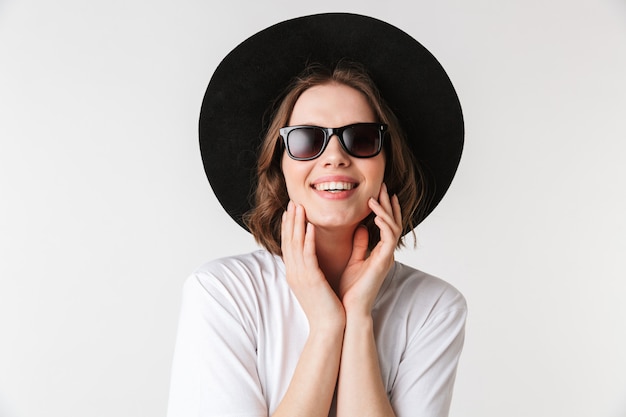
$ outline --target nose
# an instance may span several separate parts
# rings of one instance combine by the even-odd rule
[[[350,164],[350,157],[343,148],[337,135],[333,135],[330,139],[328,144],[326,148],[320,157],[324,165],[333,166],[346,166]]]

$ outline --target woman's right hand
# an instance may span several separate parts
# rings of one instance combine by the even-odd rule
[[[336,330],[345,328],[345,314],[342,303],[330,286],[318,264],[315,246],[315,229],[313,225],[307,222],[304,207],[290,201],[287,208],[282,217],[281,234],[281,245],[283,260],[285,264],[287,281],[307,317],[311,331],[320,330]]]

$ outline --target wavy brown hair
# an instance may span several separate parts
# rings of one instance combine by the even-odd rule
[[[413,221],[425,207],[425,182],[421,170],[416,163],[406,141],[398,120],[382,98],[375,84],[362,66],[354,62],[342,61],[331,68],[316,64],[310,65],[292,81],[290,85],[278,99],[265,135],[260,147],[257,168],[257,181],[253,208],[244,215],[244,221],[254,236],[258,243],[274,254],[281,255],[281,218],[289,199],[281,165],[284,146],[279,134],[279,129],[287,125],[296,102],[304,91],[314,86],[332,83],[338,83],[351,87],[364,94],[380,122],[388,125],[388,131],[384,141],[385,169],[384,180],[388,188],[390,195],[397,194],[402,212],[402,224],[404,232],[412,231],[416,225]],[[370,250],[381,240],[379,231],[371,214],[362,222],[368,229],[370,237],[369,242]],[[404,238],[399,238],[398,247],[404,246]]]

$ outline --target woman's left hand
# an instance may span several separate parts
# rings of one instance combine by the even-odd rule
[[[382,184],[378,200],[371,198],[368,204],[375,215],[374,223],[380,228],[380,241],[368,256],[368,245],[369,237],[367,229],[361,225],[356,231],[354,237],[352,254],[340,282],[339,294],[347,315],[353,312],[370,315],[376,297],[385,278],[394,262],[394,252],[402,232],[402,219],[400,205],[396,195],[390,198],[386,185]]]

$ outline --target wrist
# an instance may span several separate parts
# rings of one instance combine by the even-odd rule
[[[335,317],[331,319],[320,320],[314,321],[309,321],[309,333],[319,335],[322,337],[330,337],[328,338],[342,337],[346,326],[346,317],[344,313],[339,316]]]
[[[373,319],[370,311],[366,309],[352,309],[350,310],[346,310],[346,327],[373,328]]]

